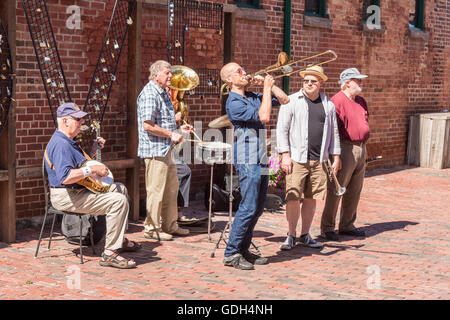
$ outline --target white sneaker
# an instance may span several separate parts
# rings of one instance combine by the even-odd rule
[[[323,247],[323,243],[317,241],[311,238],[310,234],[309,233],[300,237],[299,238],[299,243],[305,246],[313,248],[321,248]]]
[[[280,247],[281,250],[290,250],[295,246],[295,242],[296,242],[295,236],[288,235],[286,239],[282,245]]]

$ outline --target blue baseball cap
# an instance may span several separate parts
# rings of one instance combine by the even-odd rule
[[[356,68],[349,68],[345,70],[340,74],[340,83],[343,83],[352,79],[361,79],[366,78],[369,76],[360,73],[358,69]]]
[[[77,118],[82,118],[89,114],[81,110],[79,106],[78,107],[75,103],[69,102],[65,103],[58,107],[57,112],[57,117],[59,118],[67,116],[71,116]]]

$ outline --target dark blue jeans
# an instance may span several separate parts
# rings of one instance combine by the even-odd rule
[[[239,205],[239,208],[235,215],[225,251],[225,256],[229,256],[239,252],[241,253],[249,249],[252,239],[255,226],[259,218],[262,214],[264,210],[264,205],[266,198],[269,177],[266,175],[261,175],[262,169],[260,164],[236,164],[235,166],[239,176],[239,180],[242,199]]]

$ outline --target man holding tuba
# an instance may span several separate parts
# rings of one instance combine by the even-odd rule
[[[145,179],[147,196],[146,203],[147,215],[144,225],[144,237],[159,240],[172,240],[173,235],[189,235],[189,230],[180,228],[177,223],[178,214],[177,199],[179,186],[176,166],[173,160],[172,151],[174,145],[182,142],[183,136],[176,132],[177,127],[174,109],[166,88],[170,86],[172,77],[171,66],[167,61],[159,60],[150,66],[149,82],[143,89],[137,99],[137,112],[139,137],[138,156],[145,160]],[[181,129],[188,132],[193,130],[191,125],[182,125]]]
[[[266,74],[265,78],[258,76],[254,79],[250,79],[242,67],[236,63],[225,64],[220,73],[221,79],[229,86],[230,90],[226,105],[226,111],[229,119],[235,128],[234,163],[235,167],[238,172],[242,199],[234,219],[225,251],[224,265],[243,270],[249,270],[254,269],[254,264],[268,264],[268,259],[249,252],[255,226],[264,209],[264,205],[268,186],[268,175],[264,171],[266,152],[265,137],[261,137],[261,131],[265,130],[265,123],[269,122],[272,108],[272,104],[289,103],[289,98],[281,89],[274,85],[274,80],[272,76]],[[251,82],[263,86],[263,94],[246,91]]]
[[[99,265],[124,269],[133,268],[137,265],[134,260],[124,258],[118,254],[124,251],[135,251],[141,248],[140,244],[124,238],[124,234],[129,210],[128,194],[125,186],[120,183],[113,183],[107,192],[101,193],[94,193],[80,185],[78,181],[93,175],[108,176],[108,168],[101,164],[89,166],[81,166],[87,160],[84,153],[73,139],[79,134],[86,115],[75,103],[63,103],[57,110],[57,121],[58,127],[48,144],[45,153],[45,163],[49,182],[51,203],[56,210],[95,215],[106,215],[106,230],[105,247]],[[105,142],[103,138],[98,137],[94,144],[99,143],[102,149]]]
[[[280,250],[290,250],[295,246],[297,241],[305,246],[316,248],[321,248],[323,244],[313,239],[309,233],[316,207],[316,199],[323,200],[325,196],[327,177],[323,164],[331,155],[333,159],[332,169],[335,175],[340,168],[340,143],[336,120],[335,108],[333,104],[320,89],[323,83],[328,79],[321,66],[314,65],[299,73],[303,79],[303,86],[300,91],[289,96],[291,103],[281,106],[279,113],[277,127],[277,145],[278,151],[282,156],[282,170],[286,172],[286,216],[288,223],[288,233],[285,242],[280,246]],[[301,213],[302,219],[301,236],[297,239],[295,230]],[[300,200],[304,201],[300,209]]]

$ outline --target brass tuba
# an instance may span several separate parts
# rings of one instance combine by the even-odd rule
[[[197,73],[192,69],[188,67],[180,65],[176,65],[171,67],[172,76],[171,83],[170,87],[171,91],[170,97],[175,110],[175,114],[181,111],[181,120],[176,124],[180,125],[184,123],[189,123],[188,111],[188,107],[184,100],[183,100],[185,92],[195,89],[199,84],[199,77]]]

